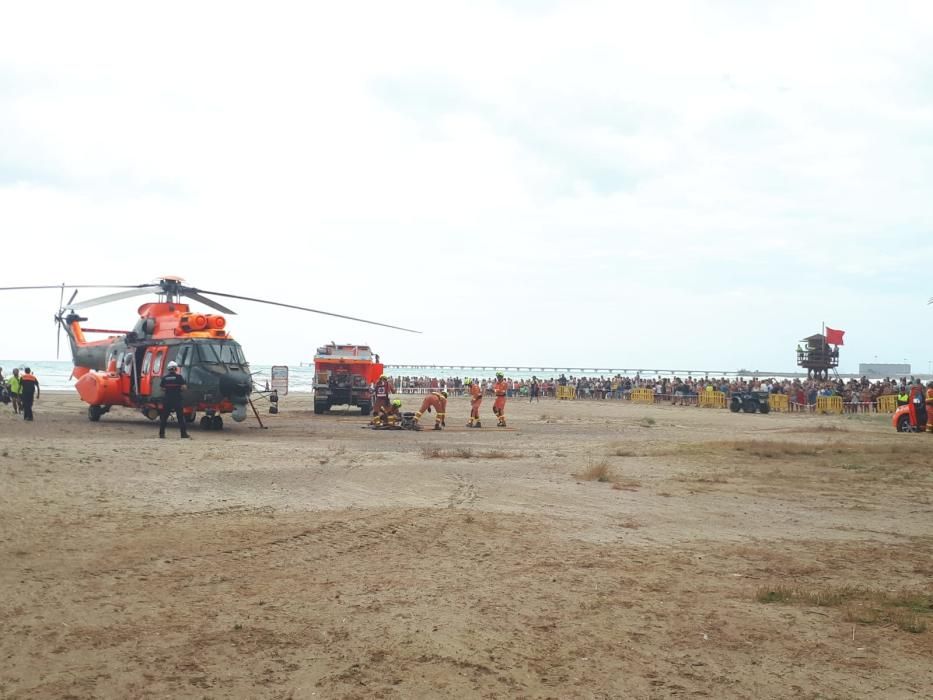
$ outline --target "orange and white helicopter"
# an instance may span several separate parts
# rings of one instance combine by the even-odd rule
[[[240,344],[229,335],[225,315],[235,315],[234,311],[204,295],[224,297],[306,311],[414,333],[419,331],[296,305],[201,289],[185,285],[180,277],[164,276],[156,283],[136,285],[52,285],[0,288],[0,291],[61,288],[63,302],[65,289],[76,289],[67,303],[61,303],[55,318],[69,338],[75,367],[73,373],[80,398],[88,404],[88,419],[96,422],[115,405],[138,409],[151,420],[159,416],[163,398],[160,381],[170,360],[176,362],[188,386],[183,396],[186,420],[194,421],[197,413],[201,412],[200,426],[206,429],[222,429],[222,414],[230,414],[237,423],[246,418],[253,386],[248,364]],[[86,328],[80,325],[88,319],[76,314],[78,310],[145,294],[158,294],[158,301],[142,304],[138,310],[139,317],[131,331]],[[117,288],[123,290],[74,304],[79,288]],[[215,314],[192,311],[182,298],[192,299],[221,313]],[[89,341],[85,336],[92,333],[109,335],[104,339]]]

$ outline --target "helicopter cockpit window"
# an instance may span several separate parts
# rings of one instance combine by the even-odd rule
[[[245,360],[242,352],[239,346],[233,343],[209,343],[198,343],[197,347],[199,351],[200,360],[205,363],[212,364],[221,364],[236,365],[245,364]]]
[[[190,347],[186,345],[180,348],[175,358],[175,360],[180,367],[184,367],[187,366],[190,355]]]
[[[221,355],[221,359],[224,364],[241,364],[243,361],[243,357],[239,347],[231,343],[225,343],[220,346]]]

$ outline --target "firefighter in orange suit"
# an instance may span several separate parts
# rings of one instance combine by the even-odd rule
[[[415,413],[414,420],[417,423],[425,412],[431,412],[432,408],[436,413],[434,430],[440,430],[446,425],[445,422],[447,398],[447,391],[441,391],[428,394],[422,403],[420,410]]]
[[[482,388],[470,378],[463,379],[464,388],[468,391],[471,402],[471,411],[469,421],[465,427],[477,428],[481,428],[480,413],[480,408],[482,401]]]
[[[399,399],[395,399],[386,407],[380,409],[371,422],[374,427],[378,427],[395,426],[401,423],[401,411],[402,401]]]
[[[926,432],[933,432],[933,381],[927,383],[926,398],[925,400],[927,412],[927,419]]]
[[[497,427],[506,427],[506,419],[504,411],[508,389],[507,383],[502,372],[496,372],[496,381],[493,388],[496,397],[493,406],[493,411],[498,419]]]
[[[373,413],[377,416],[388,408],[390,404],[390,394],[394,392],[394,388],[388,379],[383,373],[376,382],[374,389]]]

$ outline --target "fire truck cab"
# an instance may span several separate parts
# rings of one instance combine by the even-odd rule
[[[321,415],[334,406],[346,405],[359,407],[362,415],[369,415],[372,411],[373,399],[371,386],[383,372],[383,365],[375,361],[376,357],[369,346],[330,343],[317,349],[314,361],[315,365],[314,386],[314,413]]]

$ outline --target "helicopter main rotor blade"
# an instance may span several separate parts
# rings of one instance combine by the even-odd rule
[[[147,294],[160,293],[163,289],[158,285],[147,285],[140,287],[134,288],[80,302],[70,307],[73,310],[82,309],[123,299]]]
[[[190,289],[185,289],[179,293],[189,298],[193,299],[218,311],[231,315],[236,315],[236,312],[228,308],[217,302],[207,298]]]
[[[133,289],[145,286],[149,286],[148,284],[144,285],[77,285],[65,284],[64,287],[77,289],[82,288],[120,289]],[[18,286],[8,287],[0,287],[0,291],[26,290],[41,289],[61,289],[63,285],[59,284],[57,285]]]
[[[301,306],[272,301],[249,297],[198,289],[195,291],[206,294],[249,301],[316,313],[358,322],[390,328],[407,332],[420,334],[421,331],[405,328],[393,325],[340,314],[320,310]]]

